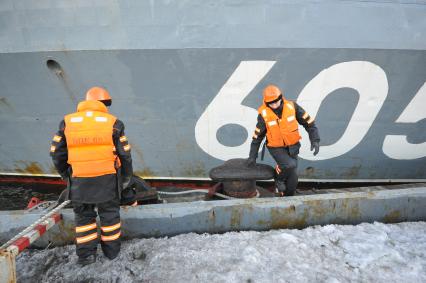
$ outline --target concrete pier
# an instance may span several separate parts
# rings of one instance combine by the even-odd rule
[[[203,201],[167,204],[158,204],[133,207],[124,207],[121,211],[123,225],[122,229],[124,239],[171,236],[189,232],[204,233],[222,233],[230,231],[254,230],[258,231],[285,228],[302,228],[314,225],[339,224],[354,224],[377,221],[387,223],[391,223],[407,221],[426,221],[426,184],[413,184],[399,186],[395,189],[385,189],[377,190],[366,188],[358,192],[346,192],[278,198],[246,199],[211,201]],[[4,242],[38,219],[41,215],[37,213],[25,213],[25,211],[1,211],[0,216],[0,242]],[[62,211],[63,221],[34,244],[42,248],[50,243],[57,246],[73,243],[74,235],[74,216],[72,210],[66,209]]]

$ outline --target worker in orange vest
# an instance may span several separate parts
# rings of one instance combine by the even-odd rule
[[[311,151],[314,150],[314,156],[319,152],[319,145],[320,139],[318,130],[315,124],[314,118],[310,117],[296,102],[284,99],[281,91],[276,85],[268,85],[263,91],[263,104],[259,107],[258,112],[257,124],[253,136],[247,165],[251,167],[255,165],[260,145],[265,136],[268,150],[277,164],[275,168],[276,174],[275,180],[276,188],[276,193],[280,196],[290,196],[294,195],[298,182],[297,170],[298,156],[301,138],[298,129],[298,124],[302,125],[308,133],[311,144]]]
[[[61,177],[68,182],[69,192],[69,197],[72,202],[75,214],[76,250],[79,265],[86,265],[96,261],[97,246],[99,242],[96,218],[99,214],[100,222],[100,240],[102,251],[107,258],[113,259],[118,256],[121,244],[120,239],[121,234],[120,207],[120,194],[123,188],[129,187],[132,181],[133,172],[130,145],[124,133],[124,124],[114,116],[108,113],[107,106],[111,105],[111,97],[105,89],[98,87],[93,87],[86,93],[86,100],[78,103],[77,112],[66,115],[59,125],[59,130],[53,138],[50,153],[54,164]]]

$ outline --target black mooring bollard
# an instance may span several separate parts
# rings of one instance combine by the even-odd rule
[[[223,164],[210,170],[209,175],[213,181],[222,182],[224,193],[230,196],[240,198],[248,198],[255,197],[258,193],[256,185],[256,180],[271,180],[274,176],[274,168],[265,164],[257,164],[252,167],[248,167],[246,163],[246,159],[230,159]]]

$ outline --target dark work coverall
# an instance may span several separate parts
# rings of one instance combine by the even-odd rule
[[[285,195],[290,196],[294,195],[298,182],[297,168],[298,162],[298,156],[300,147],[300,143],[285,147],[267,147],[269,152],[276,162],[281,172],[276,172],[276,180],[284,182],[286,186]],[[305,128],[309,135],[310,142],[319,142],[320,140],[319,133],[314,121],[307,123],[311,120],[309,115],[305,115],[305,110],[294,101],[297,122]],[[253,136],[250,151],[249,158],[253,159],[257,158],[259,148],[262,141],[265,138],[267,129],[263,117],[259,113],[257,120],[257,124],[256,126],[260,131],[256,133],[257,137]],[[276,115],[281,118],[284,104],[282,100],[281,106],[275,110],[271,108]]]
[[[120,169],[116,164],[117,174],[110,174],[94,177],[72,177],[72,171],[71,166],[67,163],[68,157],[67,141],[64,132],[66,126],[64,120],[60,123],[58,131],[52,142],[51,155],[54,164],[61,177],[69,182],[70,196],[75,214],[76,236],[76,251],[78,256],[83,258],[96,254],[97,246],[99,242],[99,236],[92,240],[90,235],[97,233],[96,220],[97,214],[99,215],[101,227],[101,248],[106,257],[113,259],[119,254],[121,244],[120,237],[115,238],[121,234],[120,211],[120,193],[123,187],[126,187],[131,181],[131,177],[133,174],[130,147],[124,133],[125,126],[121,121],[117,119],[113,127],[113,142],[116,150],[116,154],[120,160],[121,164]],[[77,239],[84,239],[83,243],[79,243]]]

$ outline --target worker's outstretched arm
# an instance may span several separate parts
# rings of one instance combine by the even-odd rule
[[[253,134],[252,139],[249,156],[247,163],[248,166],[252,166],[255,164],[258,154],[259,148],[266,134],[266,125],[262,116],[259,114],[257,118],[257,122],[256,127]]]
[[[120,160],[121,166],[120,172],[122,177],[123,189],[127,188],[131,184],[132,180],[133,173],[131,153],[131,147],[126,136],[124,132],[125,128],[123,122],[117,119],[114,125],[113,130],[113,140],[116,150],[117,155]]]
[[[64,132],[65,126],[65,122],[62,120],[59,125],[59,129],[52,139],[50,151],[50,155],[56,169],[62,178],[62,179],[66,180],[69,176],[69,169],[70,165],[67,163],[68,157],[67,143]]]
[[[302,125],[308,133],[311,144],[311,151],[314,150],[314,155],[315,155],[319,152],[319,148],[320,138],[318,129],[316,126],[314,118],[309,115],[303,108],[296,103],[294,103],[296,111],[296,118],[298,122],[298,123]]]

